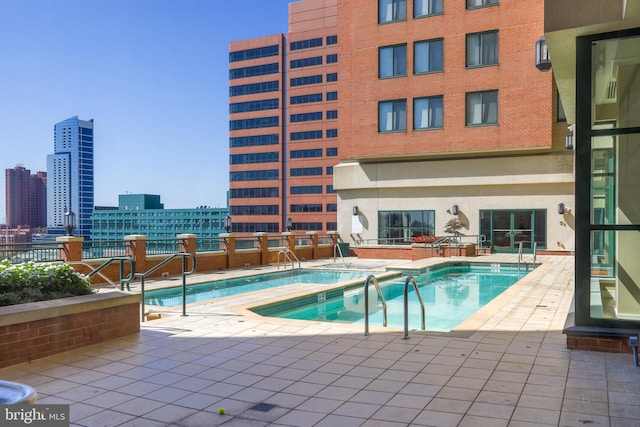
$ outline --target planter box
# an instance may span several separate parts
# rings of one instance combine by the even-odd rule
[[[140,295],[115,291],[54,300],[0,307],[0,368],[71,350],[140,332]]]

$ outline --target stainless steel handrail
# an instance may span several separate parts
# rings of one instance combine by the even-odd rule
[[[369,304],[368,287],[370,282],[373,281],[375,287],[377,292],[381,299],[383,306],[383,326],[386,327],[387,325],[387,312],[386,301],[382,293],[377,280],[374,275],[369,275],[366,279],[364,283],[364,322],[365,326],[364,335],[367,336],[369,332],[369,321],[368,317],[369,313]]]
[[[422,330],[426,330],[425,311],[425,306],[418,287],[414,277],[409,275],[405,281],[404,292],[404,334],[403,339],[409,338],[408,331],[408,291],[409,283],[412,283],[415,291],[418,297],[421,307],[422,320],[421,327]]]
[[[280,256],[282,253],[283,257],[283,261],[285,264],[285,269],[286,267],[286,263],[287,259],[290,263],[291,261],[292,269],[296,267],[295,266],[293,259],[294,259],[298,262],[298,268],[301,268],[300,260],[297,257],[294,252],[289,249],[285,250],[282,250],[278,252],[277,259],[277,267],[279,270],[280,266]],[[291,256],[294,256],[292,260]]]

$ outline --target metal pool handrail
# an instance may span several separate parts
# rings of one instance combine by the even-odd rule
[[[300,260],[297,257],[294,252],[289,249],[285,250],[282,250],[278,252],[277,259],[277,267],[279,270],[280,264],[280,256],[282,253],[283,257],[283,262],[285,265],[285,269],[287,262],[286,264],[287,259],[290,263],[291,261],[292,269],[296,268],[295,267],[294,262],[293,260],[294,258],[298,263],[298,268],[301,268]],[[293,258],[293,259],[292,260],[291,255]]]
[[[373,282],[379,296],[380,296],[383,306],[383,326],[386,327],[387,325],[387,312],[386,301],[382,293],[377,280],[374,275],[369,275],[366,279],[364,283],[364,318],[365,326],[364,335],[367,336],[369,332],[369,323],[368,319],[369,311],[369,306],[368,287],[370,282]]]
[[[426,329],[425,318],[425,306],[416,282],[414,276],[408,276],[405,281],[404,292],[404,334],[403,339],[409,338],[408,331],[408,291],[409,283],[412,283],[415,291],[418,297],[421,307],[422,318],[421,329],[424,330]]]

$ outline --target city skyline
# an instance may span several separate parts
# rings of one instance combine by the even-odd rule
[[[191,0],[185,2],[144,0],[99,2],[30,0],[22,2],[0,4],[0,88],[5,102],[0,103],[0,120],[4,170],[20,165],[34,172],[45,171],[47,155],[52,153],[54,124],[73,116],[95,121],[95,205],[117,206],[118,194],[145,193],[161,195],[167,208],[186,208],[204,205],[225,207],[228,184],[228,47],[230,41],[287,32],[287,0],[258,1],[243,0],[244,5]],[[0,223],[6,223],[5,196],[0,201]],[[0,186],[5,187],[3,174]]]

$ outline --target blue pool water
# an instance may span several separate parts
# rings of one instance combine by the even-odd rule
[[[361,278],[364,280],[370,273],[363,271],[348,271],[305,269],[298,269],[279,272],[255,275],[227,280],[223,280],[191,285],[187,285],[186,299],[187,303],[201,302],[227,296],[297,283],[329,284],[338,283]],[[182,287],[173,287],[171,288],[149,291],[145,292],[145,304],[172,307],[182,305]]]
[[[427,330],[447,332],[453,329],[528,273],[514,268],[492,265],[474,265],[470,264],[443,268],[439,270],[425,272],[414,276],[425,305]],[[261,315],[293,319],[327,321],[360,324],[364,324],[364,291],[362,286],[334,290],[260,307],[252,310]],[[387,327],[404,328],[404,277],[380,282],[381,289],[387,303]],[[383,326],[382,304],[373,285],[369,289],[369,326]],[[417,295],[410,285],[409,300],[409,328],[414,329],[421,329],[421,311]]]

